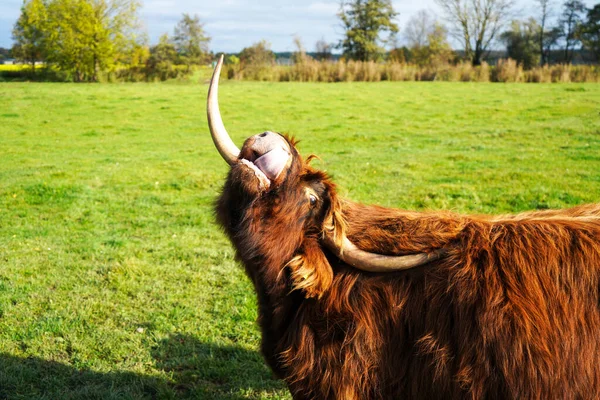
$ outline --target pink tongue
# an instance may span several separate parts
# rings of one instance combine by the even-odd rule
[[[277,148],[265,154],[254,161],[254,163],[269,179],[273,179],[277,178],[285,166],[289,158],[289,154],[284,150],[280,148]]]

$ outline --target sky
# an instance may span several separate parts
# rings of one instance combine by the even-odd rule
[[[270,41],[273,51],[294,51],[293,38],[299,35],[307,51],[313,51],[317,40],[324,39],[330,43],[338,42],[342,38],[343,30],[336,14],[339,9],[339,0],[163,0],[142,0],[143,4],[140,14],[143,25],[149,36],[151,43],[156,43],[160,35],[164,33],[172,34],[174,26],[181,18],[182,13],[198,14],[205,25],[205,29],[212,39],[210,49],[216,52],[237,52],[263,39]],[[0,47],[12,47],[11,30],[19,15],[22,0],[0,0]],[[393,2],[394,9],[400,14],[397,20],[401,30],[399,38],[402,38],[402,28],[411,17],[423,8],[429,10],[441,17],[441,13],[433,0],[401,0]],[[535,0],[517,0],[514,16],[521,19],[536,14]],[[584,0],[589,8],[600,0]],[[560,4],[563,0],[554,0],[554,4]]]

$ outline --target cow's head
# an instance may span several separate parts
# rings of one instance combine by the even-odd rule
[[[302,256],[310,255],[311,262],[318,259],[327,265],[322,268],[331,270],[325,254],[327,248],[347,264],[366,271],[386,271],[413,268],[440,256],[436,253],[397,256],[374,254],[360,250],[349,241],[345,234],[346,222],[343,217],[343,203],[338,199],[334,185],[324,172],[317,170],[309,165],[311,158],[304,160],[296,149],[296,142],[287,136],[268,131],[252,136],[246,140],[240,150],[232,141],[223,124],[218,105],[218,83],[223,57],[221,57],[213,74],[208,95],[208,121],[214,143],[222,157],[231,167],[219,207],[230,207],[225,210],[219,209],[221,221],[234,241],[237,231],[251,229],[253,234],[262,238],[273,236],[273,243],[255,243],[253,247],[264,249],[242,249],[241,258],[248,259],[253,257],[252,251],[276,251],[289,258],[288,266],[303,262]],[[307,283],[305,287],[310,286],[310,268],[302,266],[298,269],[299,279]],[[240,224],[254,219],[257,224],[251,227],[230,226],[226,224]]]

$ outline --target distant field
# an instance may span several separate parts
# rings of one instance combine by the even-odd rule
[[[234,262],[232,248],[214,222],[212,206],[228,169],[213,148],[205,123],[205,85],[173,84],[90,85],[0,83],[0,399],[136,399],[140,398],[253,399],[288,399],[284,385],[273,379],[257,351],[259,340],[254,292],[242,269]],[[600,85],[553,84],[401,83],[309,84],[224,82],[221,86],[221,106],[225,123],[239,145],[249,135],[269,129],[286,132],[301,138],[300,151],[319,155],[323,161],[314,163],[331,173],[344,195],[358,201],[414,209],[447,209],[459,212],[500,213],[568,206],[600,200]]]
[[[31,68],[26,65],[18,64],[11,64],[13,65],[5,64],[0,64],[0,72],[5,71],[18,71],[23,70],[29,68]]]

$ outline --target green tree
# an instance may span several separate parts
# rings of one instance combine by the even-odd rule
[[[90,49],[93,66],[93,72],[89,80],[96,81],[100,72],[110,70],[120,61],[124,61],[134,57],[134,53],[139,52],[139,45],[136,41],[139,24],[136,14],[141,4],[136,0],[89,0],[93,10],[94,15],[90,17],[93,33],[91,39],[91,45]]]
[[[0,47],[0,61],[5,60],[3,59],[11,58],[12,54],[12,50],[7,48]]]
[[[127,59],[127,52],[136,50],[134,43],[136,38],[138,1],[132,0],[53,0],[48,3],[48,19],[46,39],[46,49],[48,56],[48,61],[55,64],[58,68],[70,74],[75,81],[97,81],[101,72],[110,70],[121,60]]]
[[[103,26],[107,33],[108,39],[112,45],[113,53],[106,56],[113,58],[111,64],[122,62],[128,64],[131,59],[135,62],[141,62],[147,54],[147,39],[145,35],[140,35],[140,23],[138,17],[138,11],[141,5],[138,0],[91,0],[96,14],[96,19]]]
[[[389,52],[388,57],[388,61],[395,63],[406,63],[412,61],[412,57],[411,50],[405,46],[401,47],[396,46]]]
[[[559,21],[559,27],[562,33],[562,37],[565,43],[564,54],[564,61],[569,64],[572,61],[573,51],[579,42],[579,40],[576,34],[582,22],[582,14],[587,10],[584,4],[578,0],[568,0],[563,5],[563,12]]]
[[[500,38],[506,45],[508,56],[522,65],[524,69],[529,69],[539,64],[540,56],[539,41],[541,26],[531,17],[528,21],[513,21],[509,30],[502,33]]]
[[[343,49],[343,54],[346,59],[350,59],[363,61],[380,60],[385,52],[384,47],[391,37],[399,31],[398,25],[394,22],[394,18],[399,14],[394,11],[391,0],[353,0],[347,2],[343,1],[340,6],[340,10],[338,16],[341,20],[345,31],[343,40],[339,43],[339,47]],[[381,37],[382,33],[388,33],[387,39]]]
[[[15,25],[12,33],[15,43],[13,47],[12,53],[14,57],[30,65],[33,74],[35,71],[35,62],[45,58],[45,33],[47,29],[48,16],[46,6],[42,0],[25,0],[21,8],[21,13]]]
[[[270,50],[270,45],[267,41],[263,40],[256,43],[249,47],[245,48],[240,52],[239,57],[242,68],[245,68],[249,66],[261,66],[259,67],[269,66],[273,64],[275,60],[275,54]]]
[[[206,33],[198,15],[191,16],[185,12],[180,20],[174,30],[173,42],[182,64],[186,65],[189,71],[192,65],[198,65],[209,59],[208,58],[210,38]]]
[[[146,35],[141,35],[125,42],[119,50],[117,54],[116,61],[117,64],[128,67],[144,67],[150,55],[150,49],[148,43],[148,39]]]
[[[91,79],[94,74],[94,64],[91,49],[93,45],[92,38],[102,33],[97,26],[92,5],[88,0],[54,0],[48,3],[48,22],[45,42],[48,62],[54,64],[61,70],[70,74],[73,80],[77,82]]]
[[[577,36],[581,41],[585,48],[589,50],[595,57],[596,61],[600,61],[600,4],[596,4],[592,9],[587,10],[587,17],[585,22],[581,24],[577,32]]]
[[[240,58],[233,54],[226,56],[224,61],[226,65],[238,66],[240,63]]]
[[[425,10],[421,10],[408,21],[404,33],[405,38],[409,44],[411,61],[422,66],[428,65],[429,66],[447,64],[454,58],[454,54],[448,41],[448,33],[446,28],[437,21],[435,17],[431,15]]]
[[[448,33],[446,28],[437,21],[434,25],[432,30],[427,34],[426,45],[423,49],[424,50],[423,59],[427,65],[441,65],[450,63],[454,59],[456,58],[454,53],[448,40]]]
[[[162,81],[173,78],[178,77],[178,72],[175,66],[178,58],[177,50],[167,34],[163,34],[160,38],[158,44],[150,49],[150,55],[146,63],[146,74],[148,80],[155,80],[157,79]]]

